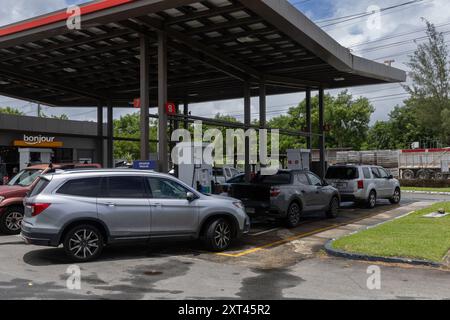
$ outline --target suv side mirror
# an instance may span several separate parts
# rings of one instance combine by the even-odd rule
[[[190,192],[187,192],[186,195],[186,199],[190,202],[194,201],[196,199],[196,195],[195,197],[194,193]]]
[[[390,180],[394,179],[393,175],[390,175],[386,178],[389,180]]]
[[[327,187],[325,186],[329,186],[329,185],[324,179],[322,182],[322,186]]]

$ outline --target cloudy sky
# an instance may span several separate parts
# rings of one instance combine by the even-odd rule
[[[447,9],[449,0],[289,0],[292,4],[319,25],[342,45],[351,49],[354,54],[380,62],[393,60],[392,65],[399,68],[407,70],[405,64],[416,45],[414,41],[422,42],[424,34],[424,18],[432,22],[446,35],[450,32],[450,15]],[[48,12],[63,8],[71,4],[80,4],[86,0],[1,0],[0,15],[0,25],[8,24]],[[371,121],[386,119],[389,112],[396,104],[401,104],[406,95],[404,91],[399,84],[389,84],[376,86],[354,88],[350,90],[355,96],[367,96],[377,109]],[[230,114],[242,119],[243,102],[239,100],[192,105],[193,114],[212,116],[218,112]],[[292,95],[273,96],[268,98],[268,109],[270,117],[280,114],[303,99],[303,94],[290,94]],[[72,120],[94,120],[96,114],[95,110],[77,109],[63,109],[44,107],[44,113],[57,115],[65,112]],[[36,115],[36,105],[27,102],[14,100],[0,96],[0,106],[14,106],[29,115]],[[364,14],[378,7],[382,11],[378,19],[373,15]],[[253,113],[256,118],[258,110],[258,102],[255,98],[252,102]],[[119,108],[115,113],[115,117],[131,111]],[[332,95],[338,93],[331,90]]]

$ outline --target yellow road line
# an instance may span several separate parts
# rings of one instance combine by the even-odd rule
[[[216,253],[216,255],[224,256],[229,257],[233,257],[235,258],[240,257],[254,253],[258,251],[278,245],[285,244],[295,240],[326,231],[339,227],[351,224],[377,215],[379,214],[369,214],[369,215],[345,222],[339,224],[335,224],[330,226],[319,229],[314,230],[306,233],[302,233],[283,239],[264,245],[260,246],[237,253],[231,254],[233,253]]]

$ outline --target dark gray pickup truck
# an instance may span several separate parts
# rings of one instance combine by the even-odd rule
[[[229,196],[239,199],[243,202],[246,209],[247,214],[252,217],[264,215],[286,220],[288,227],[296,227],[300,222],[302,213],[306,212],[321,211],[325,212],[327,217],[334,218],[337,216],[340,203],[339,193],[337,189],[324,183],[321,179],[312,172],[300,170],[280,170],[277,174],[269,176],[264,176],[258,175],[253,179],[251,183],[243,183],[231,184],[229,191]]]

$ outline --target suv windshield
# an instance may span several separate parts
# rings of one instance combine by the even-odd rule
[[[355,167],[330,167],[328,170],[326,175],[326,179],[350,180],[357,179],[359,176],[358,169]]]
[[[32,184],[35,180],[42,172],[44,170],[34,169],[25,169],[21,171],[18,174],[12,178],[8,184],[10,186],[18,185],[21,186],[28,186]]]

